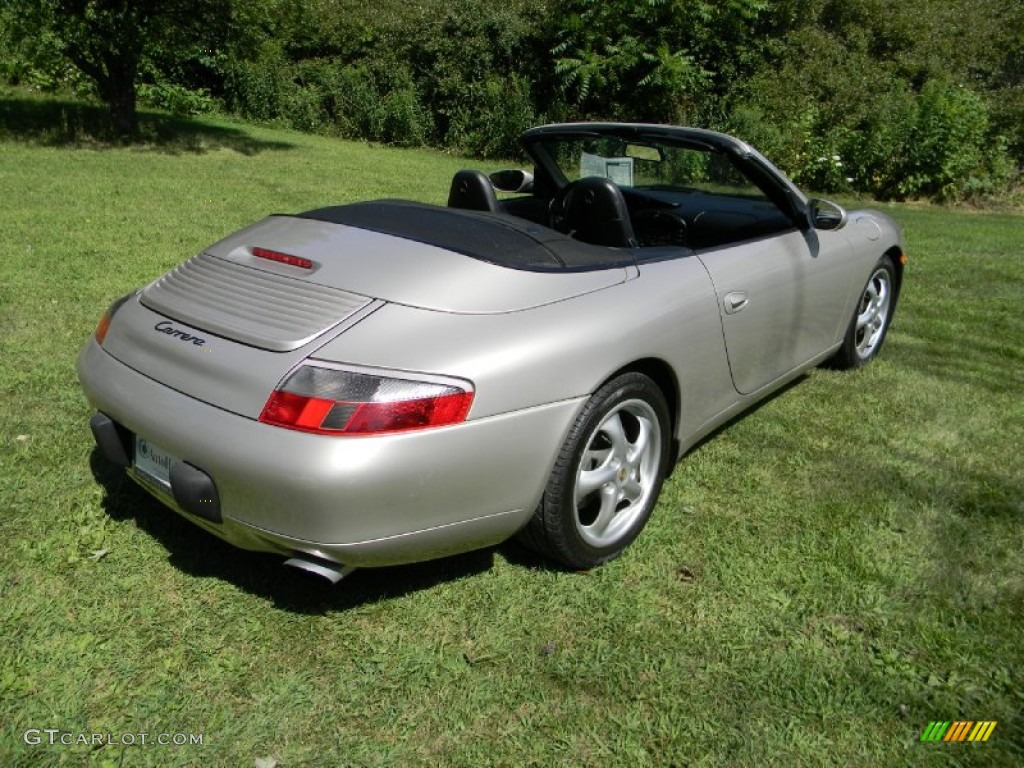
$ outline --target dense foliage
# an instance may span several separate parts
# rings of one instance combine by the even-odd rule
[[[443,0],[189,0],[130,2],[122,0],[0,0],[0,42],[9,53],[0,61],[0,79],[39,88],[91,90],[113,107],[126,99],[124,80],[137,85],[142,102],[184,114],[220,109],[305,130],[404,145],[431,145],[485,157],[512,155],[521,129],[544,120],[611,118],[692,124],[735,132],[760,148],[798,181],[821,191],[861,191],[885,198],[928,197],[951,200],[1006,194],[1017,181],[1024,158],[1024,6],[1017,0],[902,0],[610,0],[469,0],[454,5]]]
[[[137,99],[139,82],[170,83],[186,69],[200,69],[207,47],[203,42],[227,40],[230,35],[231,0],[0,0],[7,40],[1,40],[14,54],[2,65],[11,81],[27,77],[56,85],[69,76],[66,66],[69,62],[76,71],[73,82],[79,85],[83,76],[109,108],[114,130],[120,135],[134,135],[138,130]]]

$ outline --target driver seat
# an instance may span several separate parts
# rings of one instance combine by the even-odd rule
[[[477,170],[459,170],[453,178],[447,204],[449,208],[454,208],[495,213],[500,212],[497,197],[493,186],[487,176]]]
[[[601,177],[586,177],[575,182],[566,197],[564,227],[569,235],[580,241],[596,245],[620,248],[636,247],[637,243],[624,197],[620,188],[609,179]]]

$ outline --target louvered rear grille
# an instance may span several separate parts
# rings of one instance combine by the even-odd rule
[[[142,295],[142,303],[153,310],[200,329],[264,349],[282,351],[296,349],[345,319],[370,302],[368,297],[291,278],[220,259],[204,253],[189,260],[146,288]]]

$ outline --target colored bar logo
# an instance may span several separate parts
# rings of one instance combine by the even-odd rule
[[[921,742],[961,742],[965,741],[974,742],[984,742],[988,740],[997,724],[997,721],[931,721],[920,738]]]

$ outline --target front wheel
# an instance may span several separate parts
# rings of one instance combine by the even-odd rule
[[[627,373],[602,386],[583,407],[562,448],[536,513],[518,537],[530,547],[576,570],[591,568],[618,556],[642,531],[658,498],[667,467],[670,423],[665,396],[651,379],[639,373]]]
[[[895,306],[895,269],[891,258],[887,255],[881,258],[875,266],[859,300],[842,345],[830,362],[833,368],[851,369],[863,366],[877,356],[883,344]]]

